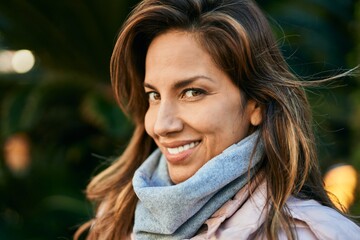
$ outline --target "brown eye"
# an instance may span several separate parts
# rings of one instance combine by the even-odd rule
[[[160,95],[158,93],[154,92],[149,92],[147,93],[149,102],[152,102],[160,100]]]
[[[186,98],[191,98],[199,96],[206,93],[205,92],[205,91],[201,89],[186,89],[183,93],[183,97]]]

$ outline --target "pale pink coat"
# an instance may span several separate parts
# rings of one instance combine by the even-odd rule
[[[267,212],[264,208],[266,199],[266,184],[262,183],[249,197],[246,187],[239,191],[234,198],[225,204],[206,221],[207,228],[191,239],[194,240],[216,239],[231,240],[235,239],[240,240],[254,239],[253,235],[264,221]],[[314,239],[329,240],[340,239],[353,240],[360,239],[360,229],[356,224],[349,220],[333,209],[324,206],[313,200],[302,200],[292,197],[286,203],[291,213],[292,217],[295,221],[295,231],[299,240],[310,240]],[[279,235],[279,239],[287,239],[285,232],[280,230]]]

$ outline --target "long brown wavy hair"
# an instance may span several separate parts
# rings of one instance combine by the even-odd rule
[[[278,47],[268,22],[266,18],[254,1],[248,0],[143,0],[132,12],[124,24],[118,37],[111,60],[111,79],[116,98],[121,108],[134,121],[135,129],[131,140],[124,153],[110,166],[92,179],[87,188],[87,198],[95,204],[97,216],[80,227],[75,236],[76,239],[89,227],[87,239],[123,239],[131,234],[137,198],[132,187],[132,178],[135,171],[148,156],[154,148],[153,140],[146,134],[144,127],[144,117],[148,107],[148,102],[143,89],[143,83],[145,72],[145,58],[149,44],[157,36],[172,29],[191,33],[203,48],[210,54],[217,65],[228,74],[244,96],[257,102],[262,107],[262,123],[257,127],[265,147],[265,158],[262,165],[267,183],[268,197],[267,205],[269,210],[265,222],[259,231],[261,235],[271,239],[276,239],[279,228],[284,229],[289,239],[296,239],[296,233],[290,231],[293,223],[286,207],[286,202],[290,195],[306,199],[314,199],[324,205],[334,208],[324,189],[319,171],[312,125],[311,111],[304,88],[312,83],[300,80],[290,71]]]

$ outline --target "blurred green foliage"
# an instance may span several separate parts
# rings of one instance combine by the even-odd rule
[[[83,192],[91,176],[100,170],[124,149],[131,133],[132,125],[120,111],[112,97],[108,69],[111,52],[120,26],[137,1],[100,0],[69,0],[55,1],[33,0],[0,0],[0,49],[29,49],[35,53],[37,64],[31,72],[24,74],[0,74],[0,146],[4,146],[9,138],[19,133],[26,135],[30,145],[30,166],[26,171],[14,172],[6,163],[4,153],[0,158],[0,239],[70,239],[77,226],[92,216],[91,207],[85,199]],[[360,1],[350,0],[297,0],[293,1],[277,0],[258,0],[259,4],[268,14],[282,50],[294,72],[309,79],[322,78],[356,66],[360,63]],[[315,125],[317,132],[322,171],[337,163],[350,163],[360,169],[360,97],[359,78],[347,78],[335,83],[343,87],[327,89],[310,89],[309,96],[314,107]],[[360,214],[359,202],[351,209],[354,214]]]

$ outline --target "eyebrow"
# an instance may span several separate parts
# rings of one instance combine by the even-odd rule
[[[214,80],[206,76],[200,75],[196,76],[194,76],[190,78],[176,81],[173,85],[174,90],[175,89],[179,89],[187,86],[200,79],[204,79],[209,80],[213,82]],[[148,83],[144,82],[144,87],[149,88],[155,90],[156,90],[156,87]]]

